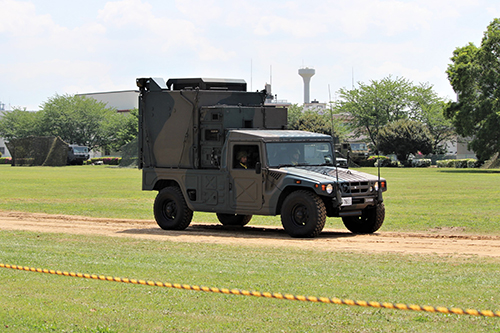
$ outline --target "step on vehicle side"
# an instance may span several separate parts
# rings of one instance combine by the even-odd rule
[[[226,79],[171,79],[166,82],[158,78],[139,78],[136,83],[140,89],[139,104],[139,166],[143,171],[142,189],[159,191],[154,203],[154,215],[159,227],[168,230],[183,230],[189,226],[194,211],[213,212],[223,225],[243,226],[250,222],[253,215],[280,215],[283,227],[291,237],[315,237],[321,233],[327,217],[341,217],[346,227],[353,233],[373,233],[381,227],[386,216],[382,194],[387,188],[386,180],[369,174],[338,167],[331,136],[303,131],[287,130],[287,108],[264,105],[266,92],[246,92],[246,81]]]

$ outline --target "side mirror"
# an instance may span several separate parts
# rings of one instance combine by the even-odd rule
[[[262,166],[260,162],[257,162],[255,166],[256,174],[260,174],[262,170]]]

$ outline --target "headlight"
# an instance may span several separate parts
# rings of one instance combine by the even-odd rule
[[[333,192],[333,186],[332,184],[328,184],[326,187],[326,191],[329,195],[330,194]]]
[[[374,190],[377,191],[378,191],[379,187],[379,185],[377,181],[374,185]]]

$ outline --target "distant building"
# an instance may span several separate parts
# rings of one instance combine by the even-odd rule
[[[126,113],[130,112],[133,108],[138,108],[138,104],[139,90],[126,90],[124,91],[120,91],[102,92],[81,94],[77,94],[77,96],[82,96],[95,99],[97,101],[106,103],[108,107],[116,108],[118,113]]]
[[[5,140],[2,138],[0,138],[0,149],[1,157],[11,157],[10,153],[5,144]]]
[[[291,105],[287,100],[278,100],[277,95],[273,95],[272,93],[272,89],[271,84],[266,83],[265,85],[266,97],[265,101],[265,105],[281,107],[287,107]]]
[[[303,109],[304,111],[309,110],[314,110],[322,114],[327,110],[327,103],[321,103],[316,100],[311,101],[313,102],[303,104]]]
[[[468,143],[472,140],[469,138],[464,138],[457,135],[451,140],[446,143],[447,147],[447,154],[457,159],[466,159],[470,158],[477,159],[476,154],[472,151],[468,149]]]

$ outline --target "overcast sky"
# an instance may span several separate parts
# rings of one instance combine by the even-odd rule
[[[470,42],[479,45],[488,24],[496,17],[500,17],[500,0],[318,0],[314,1],[210,0],[143,0],[101,1],[36,0],[26,1],[0,0],[0,101],[11,107],[25,107],[29,110],[38,110],[40,104],[55,95],[136,89],[136,77],[161,77],[165,79],[181,77],[203,77],[244,79],[251,90],[262,90],[265,83],[272,83],[273,93],[293,103],[303,103],[303,82],[297,71],[302,67],[313,67],[317,72],[311,80],[311,98],[326,103],[342,87],[351,88],[353,81],[366,83],[389,76],[404,77],[414,82],[429,82],[441,97],[455,98],[445,73],[454,49]]]

